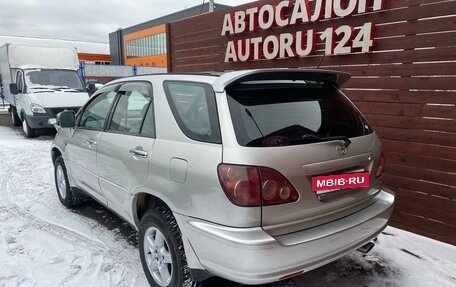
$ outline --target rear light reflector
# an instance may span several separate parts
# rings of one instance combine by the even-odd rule
[[[221,164],[218,168],[218,174],[221,185],[226,195],[232,203],[239,206],[246,207],[254,207],[283,204],[293,202],[298,200],[299,196],[296,190],[286,178],[281,174],[273,169],[260,167]]]

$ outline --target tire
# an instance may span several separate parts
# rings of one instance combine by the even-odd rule
[[[188,268],[180,230],[174,217],[169,209],[164,207],[156,207],[147,211],[141,220],[139,228],[139,246],[141,262],[149,284],[153,287],[194,287],[201,286],[201,284],[193,281]]]
[[[19,126],[21,125],[21,121],[17,113],[17,111],[16,107],[12,106],[10,108],[11,120],[14,126]]]
[[[26,119],[24,115],[22,121],[22,127],[25,134],[28,138],[34,137],[36,136],[36,132],[35,129],[31,128],[28,124]]]
[[[54,174],[57,193],[58,197],[60,201],[65,207],[70,208],[75,207],[79,205],[81,201],[79,197],[75,195],[70,186],[66,169],[63,158],[59,155],[55,161],[54,168]]]

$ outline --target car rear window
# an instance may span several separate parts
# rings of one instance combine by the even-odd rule
[[[238,143],[242,146],[262,147],[277,146],[285,146],[320,142],[332,137],[345,137],[350,138],[362,136],[372,132],[365,119],[345,96],[333,85],[321,83],[306,83],[298,84],[294,83],[276,84],[240,84],[230,88],[227,92],[230,111]]]

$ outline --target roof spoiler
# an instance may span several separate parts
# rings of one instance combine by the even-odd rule
[[[276,80],[297,80],[306,81],[329,82],[333,83],[338,87],[340,87],[351,78],[351,74],[343,72],[314,69],[271,69],[269,70],[251,70],[231,72],[224,74],[213,83],[214,91],[217,92],[222,92],[229,87],[244,82]]]

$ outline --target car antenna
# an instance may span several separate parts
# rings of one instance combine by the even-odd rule
[[[319,63],[318,64],[316,69],[319,69],[326,55],[326,53],[324,53],[320,59]]]

